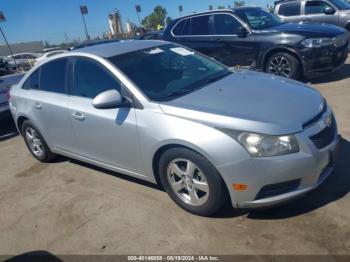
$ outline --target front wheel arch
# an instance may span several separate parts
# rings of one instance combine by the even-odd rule
[[[302,62],[299,56],[292,51],[287,48],[276,48],[269,51],[264,55],[263,64],[263,70],[265,73],[266,69],[267,63],[270,57],[275,54],[278,53],[286,53],[296,58],[299,62],[302,68],[301,67],[301,72],[305,71],[304,70],[304,67]]]
[[[210,162],[212,162],[208,158],[196,150],[190,147],[181,144],[171,143],[173,144],[168,144],[164,145],[159,148],[158,148],[153,157],[152,162],[152,168],[153,174],[158,185],[161,187],[162,185],[160,178],[159,170],[158,168],[160,159],[163,153],[165,153],[167,150],[175,148],[184,148],[192,151],[202,156],[208,160]],[[230,199],[231,201],[231,195],[228,191],[227,187],[225,188],[226,192],[226,194]],[[225,180],[222,176],[218,170],[218,172],[219,174],[224,183],[227,185]]]

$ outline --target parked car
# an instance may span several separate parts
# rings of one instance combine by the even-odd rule
[[[310,22],[325,23],[337,25],[342,27],[350,31],[350,4],[342,0],[282,0],[275,2],[275,6],[274,13],[278,15],[286,21],[291,22]]]
[[[52,51],[44,53],[43,55],[35,59],[35,63],[41,62],[42,61],[52,56],[63,53],[68,52],[67,50],[54,50],[56,51]]]
[[[265,207],[281,203],[301,195],[315,188],[327,178],[333,169],[339,140],[335,118],[330,107],[319,92],[299,82],[258,72],[239,70],[233,72],[223,65],[197,52],[169,42],[148,40],[123,42],[93,46],[55,56],[34,67],[10,92],[10,105],[13,118],[31,153],[38,161],[49,162],[57,153],[155,183],[159,181],[173,200],[184,209],[199,215],[209,215],[218,211],[229,198],[234,207]]]
[[[142,35],[138,36],[136,36],[135,40],[161,40],[163,37],[164,30],[160,30],[158,31],[154,31],[148,32]]]
[[[12,70],[11,70],[9,65],[8,64],[8,60],[3,58],[0,58],[0,76],[4,76],[12,73],[14,71]]]
[[[12,58],[12,56],[8,56],[7,59],[8,64],[10,68],[14,70],[18,68],[16,67],[20,67],[24,69],[29,69],[34,63],[35,59],[41,56],[43,54],[37,53],[21,53],[19,54],[14,54]]]
[[[317,24],[297,24],[284,22],[276,15],[257,7],[243,7],[233,9],[212,11],[194,14],[177,19],[166,29],[163,36],[164,40],[178,43],[194,49],[214,58],[227,66],[234,66],[238,65],[277,75],[295,79],[299,79],[303,76],[310,77],[334,70],[345,63],[347,56],[347,36],[345,30],[337,26]]]
[[[9,97],[9,93],[11,86],[18,83],[23,76],[24,74],[22,73],[20,74],[16,74],[8,76],[1,77],[0,80],[0,114],[9,110],[9,102],[8,104]]]

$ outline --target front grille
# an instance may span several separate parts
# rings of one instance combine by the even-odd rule
[[[302,179],[297,179],[295,180],[267,185],[262,188],[257,195],[255,199],[256,200],[262,199],[264,198],[271,197],[283,194],[288,193],[295,190],[299,187],[301,180]]]
[[[336,133],[336,125],[335,120],[333,114],[332,116],[332,122],[330,126],[326,126],[323,130],[316,134],[310,137],[311,141],[313,142],[316,147],[316,148],[321,149],[327,146],[334,140]]]

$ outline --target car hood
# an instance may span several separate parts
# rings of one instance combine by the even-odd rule
[[[245,70],[234,73],[214,83],[210,84],[199,90],[168,102],[162,102],[160,106],[164,113],[179,117],[189,119],[209,125],[221,128],[227,128],[266,134],[277,135],[296,133],[303,130],[303,124],[313,118],[323,109],[324,99],[319,92],[303,84],[296,81],[261,73]]]
[[[335,36],[347,32],[343,28],[333,25],[328,24],[312,23],[284,23],[282,24],[274,27],[267,30],[265,31],[272,31],[284,33],[297,34],[302,35],[308,37],[333,37]]]

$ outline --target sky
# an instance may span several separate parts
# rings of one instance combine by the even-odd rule
[[[138,19],[135,10],[135,5],[140,3],[142,11],[140,14],[141,19],[151,13],[153,9],[156,5],[161,5],[166,8],[170,17],[175,18],[179,17],[178,6],[183,5],[183,11],[182,15],[208,10],[209,5],[213,5],[215,9],[218,5],[233,6],[234,0],[148,0],[43,0],[1,0],[0,5],[0,9],[4,14],[6,18],[6,22],[0,23],[0,25],[10,43],[14,43],[39,40],[46,41],[52,44],[60,43],[65,41],[65,32],[70,40],[79,39],[84,40],[85,36],[79,5],[87,5],[89,14],[85,17],[88,31],[91,37],[100,36],[109,29],[108,20],[108,14],[114,10],[120,10],[124,24],[129,20],[138,25]],[[245,0],[246,5],[255,5],[265,7],[267,3],[272,5],[274,0]],[[4,38],[0,37],[0,44],[4,44]]]

